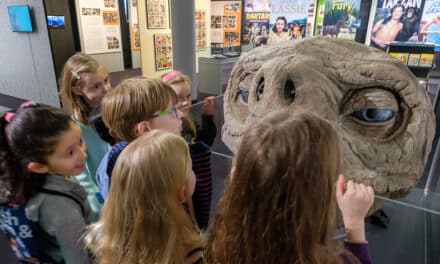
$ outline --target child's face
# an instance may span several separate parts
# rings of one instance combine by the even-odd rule
[[[183,117],[186,117],[189,113],[192,104],[191,99],[191,93],[189,87],[188,87],[185,82],[181,83],[170,85],[172,88],[176,93],[178,98],[178,102],[176,105],[177,109],[181,112]]]
[[[283,19],[280,19],[276,21],[276,26],[277,32],[281,32],[283,31],[285,27],[285,23]]]
[[[187,169],[186,177],[187,175],[187,177],[185,185],[185,197],[186,201],[189,201],[191,199],[195,189],[196,178],[192,168],[192,162],[191,158],[188,158]]]
[[[84,82],[83,86],[79,90],[79,94],[85,96],[88,102],[92,107],[98,105],[102,99],[111,87],[108,74],[106,70],[100,67],[97,72],[93,73],[80,73],[80,77]]]
[[[59,136],[58,141],[53,153],[48,156],[47,165],[47,169],[50,174],[53,174],[65,176],[75,176],[80,174],[84,170],[85,166],[85,162],[87,158],[86,149],[86,144],[83,142],[81,137],[82,135],[80,127],[76,124],[70,121],[70,129],[64,132]]]
[[[170,101],[168,105],[167,109],[162,112],[158,112],[153,114],[154,117],[149,121],[150,129],[159,129],[163,130],[179,135],[181,134],[182,128],[181,113],[177,110],[175,111],[173,110],[174,106],[172,102]]]

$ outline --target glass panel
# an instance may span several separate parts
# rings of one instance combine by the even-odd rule
[[[438,170],[438,166],[434,166],[431,178],[428,177],[429,169],[425,170],[425,175],[420,180],[419,184],[410,191],[409,194],[402,198],[398,199],[390,199],[376,194],[377,199],[382,200],[389,203],[393,203],[399,206],[404,206],[415,209],[421,210],[435,214],[440,214],[440,181],[438,181],[440,173]],[[233,154],[226,146],[223,142],[221,136],[222,127],[224,123],[223,108],[223,94],[215,96],[214,119],[217,129],[217,133],[216,138],[211,148],[213,157],[216,155],[218,160],[233,159]],[[199,102],[192,105],[190,112],[190,114],[195,121],[199,124],[201,124],[201,118],[203,111],[203,98],[210,96],[205,94],[200,94]],[[221,175],[222,178],[227,175],[227,171],[217,172],[213,169],[213,176]],[[432,155],[434,158],[434,164],[440,163],[440,161],[435,160],[434,154],[435,150],[433,148]],[[219,164],[218,167],[225,171],[226,167]],[[216,166],[214,163],[216,159],[213,159],[213,167]],[[429,186],[429,188],[425,188],[425,186]]]

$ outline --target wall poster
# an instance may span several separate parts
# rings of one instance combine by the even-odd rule
[[[242,39],[242,44],[249,45],[255,47],[267,44],[267,39],[269,32],[270,6],[269,0],[246,0],[244,8],[244,27]]]
[[[130,0],[131,4],[130,5],[130,15],[131,35],[131,46],[132,50],[136,50],[134,51],[140,50],[140,34],[138,21],[137,6],[137,0]]]
[[[155,34],[154,37],[155,60],[156,71],[168,69],[170,69],[173,67],[173,63],[172,56],[173,58],[172,49],[172,41],[171,34]]]
[[[242,13],[241,1],[211,1],[211,44],[221,44],[223,47],[240,46],[241,26],[241,11]]]
[[[85,53],[90,54],[104,53],[121,51],[121,38],[118,6],[116,0],[80,0],[79,3],[81,26]]]
[[[309,16],[310,0],[298,0],[294,1],[286,0],[271,0],[270,22],[269,27],[270,27],[268,39],[268,44],[278,43],[284,41],[291,39],[296,39],[303,38],[307,35],[306,31],[307,21],[307,17]]]
[[[374,14],[374,19],[370,25],[371,30],[369,30],[370,34],[366,39],[366,43],[374,47],[385,50],[388,43],[395,41],[413,41],[415,42],[423,40],[423,34],[420,34],[421,24],[420,20],[422,15],[422,8],[425,0],[402,1],[400,0],[377,0],[376,10]],[[426,23],[422,20],[422,24]]]
[[[206,48],[207,44],[206,37],[206,10],[196,10],[195,15],[195,24],[196,44],[196,48],[198,49],[202,49]]]
[[[150,29],[163,29],[167,28],[168,15],[167,10],[167,1],[165,0],[148,0],[146,1],[147,13],[147,28]]]
[[[440,0],[426,0],[421,21],[420,26],[420,33],[418,39],[424,42],[429,42],[435,44],[435,51],[440,51]]]

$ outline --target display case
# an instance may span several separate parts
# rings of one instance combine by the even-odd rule
[[[398,199],[390,199],[376,194],[376,200],[383,201],[382,211],[387,215],[389,222],[385,227],[377,223],[367,223],[366,232],[373,263],[397,263],[401,264],[412,263],[440,263],[440,240],[440,183],[439,179],[440,173],[440,150],[437,144],[439,134],[437,129],[430,157],[424,173],[415,187],[405,197]],[[216,95],[214,120],[217,126],[217,136],[212,148],[213,194],[211,208],[211,217],[215,212],[217,203],[222,195],[234,157],[233,153],[226,147],[221,138],[222,126],[224,122],[223,111],[223,94]],[[203,110],[203,101],[193,105],[190,113],[198,123]],[[434,104],[436,115],[437,128],[440,128],[440,111],[438,95]],[[198,98],[203,99],[205,94],[201,94]],[[344,235],[335,237],[342,240]]]
[[[422,78],[426,78],[430,69],[433,67],[434,59],[434,49],[435,45],[430,43],[394,42],[390,42],[387,47],[387,52],[392,56],[398,59],[408,66],[409,69],[413,72],[416,77]]]

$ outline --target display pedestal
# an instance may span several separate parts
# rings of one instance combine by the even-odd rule
[[[239,57],[229,58],[219,58],[199,57],[199,92],[208,94],[213,95],[218,95],[223,93],[226,88],[232,70],[235,62],[237,61]]]

